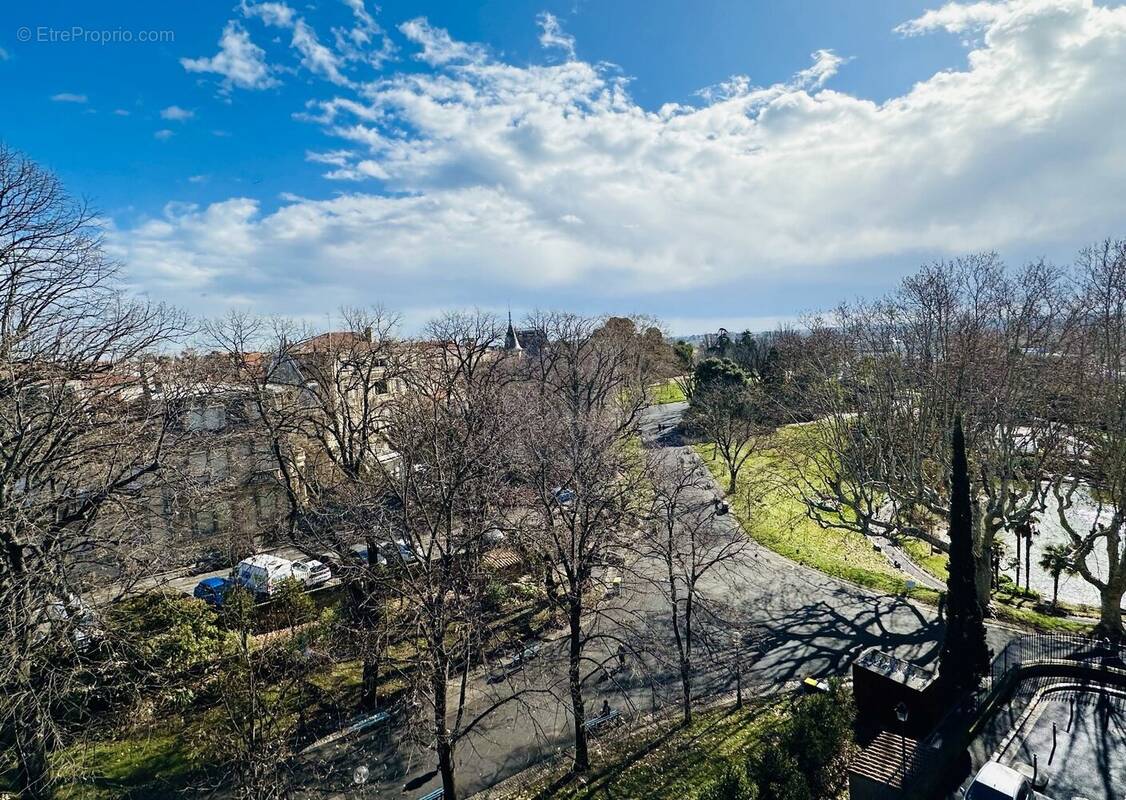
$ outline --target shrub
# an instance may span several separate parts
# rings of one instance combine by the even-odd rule
[[[225,634],[218,625],[215,613],[201,601],[190,598],[156,593],[132,598],[116,605],[108,616],[107,624],[113,639],[129,644],[131,660],[139,671],[183,671],[218,657]]]
[[[839,681],[833,681],[830,692],[804,696],[795,702],[791,715],[761,740],[750,755],[747,767],[748,777],[756,800],[821,800],[838,796],[847,782],[847,763],[852,744],[852,731],[855,715],[851,694]]]
[[[721,775],[705,787],[698,796],[698,800],[751,800],[751,791],[746,776],[745,771],[730,763]]]

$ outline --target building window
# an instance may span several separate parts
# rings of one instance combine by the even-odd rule
[[[256,519],[259,524],[267,524],[276,520],[279,515],[279,499],[277,491],[261,491],[254,494],[254,502]]]
[[[188,410],[186,420],[186,428],[191,431],[208,430],[214,431],[222,429],[226,422],[226,408],[220,404],[205,405],[201,404],[194,404]]]
[[[195,535],[200,536],[212,535],[218,532],[218,518],[214,511],[206,510],[198,510],[192,512],[192,530]]]

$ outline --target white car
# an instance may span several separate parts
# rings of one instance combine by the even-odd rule
[[[331,569],[317,558],[294,562],[292,568],[293,576],[300,581],[307,587],[317,586],[328,582],[331,578]]]
[[[1035,796],[1031,782],[1026,776],[998,762],[990,761],[983,766],[977,774],[972,783],[965,791],[964,796],[967,800],[1032,800]]]

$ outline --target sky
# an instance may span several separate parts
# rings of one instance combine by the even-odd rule
[[[687,3],[679,0],[463,0],[170,3],[58,1],[10,3],[0,35],[0,140],[59,174],[70,191],[96,207],[128,290],[209,317],[237,308],[330,323],[340,307],[379,304],[399,312],[408,331],[443,309],[475,307],[518,316],[535,308],[656,315],[674,335],[728,328],[767,329],[858,296],[883,293],[923,262],[994,249],[1012,264],[1043,257],[1066,264],[1085,243],[1126,232],[1126,7],[1080,0],[937,3],[900,0]]]

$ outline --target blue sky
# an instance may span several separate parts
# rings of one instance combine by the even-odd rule
[[[1091,238],[1121,234],[1126,160],[1122,121],[1126,13],[1121,7],[1074,0],[1013,0],[999,3],[795,2],[388,2],[246,3],[27,3],[9,12],[0,33],[0,138],[49,167],[103,212],[108,242],[133,290],[210,315],[235,307],[319,319],[343,304],[381,303],[401,311],[409,328],[444,307],[567,307],[586,312],[645,312],[664,318],[674,332],[772,324],[857,294],[882,290],[923,260],[994,248],[1013,261],[1044,255],[1063,260]]]

